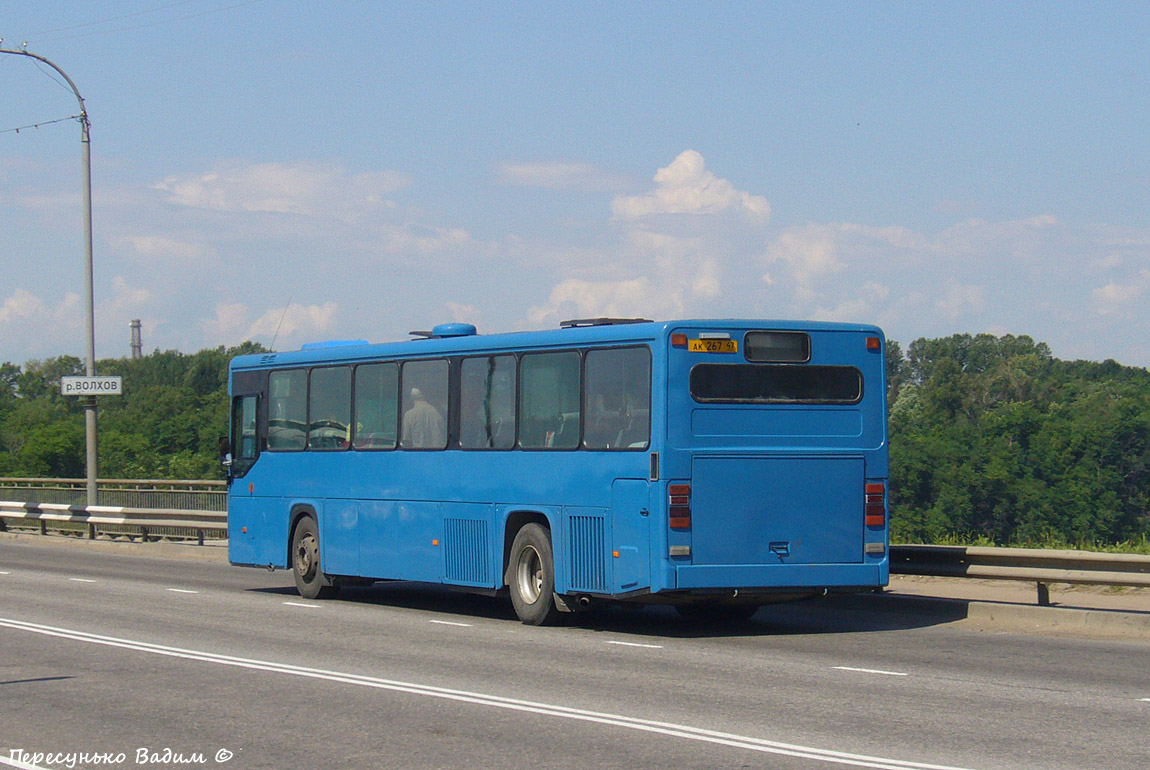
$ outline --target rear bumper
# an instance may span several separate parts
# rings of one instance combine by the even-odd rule
[[[736,565],[680,566],[673,568],[674,584],[668,590],[678,590],[700,588],[727,589],[778,589],[797,588],[878,587],[888,585],[889,567],[887,559],[871,563],[862,564]]]

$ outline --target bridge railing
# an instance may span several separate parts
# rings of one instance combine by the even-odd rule
[[[106,480],[100,481],[100,506],[84,506],[85,480],[79,479],[0,478],[0,530],[7,520],[16,526],[35,526],[44,534],[50,529],[71,530],[95,538],[97,534],[190,538],[203,542],[206,534],[227,537],[226,486],[223,481]],[[1036,584],[1039,604],[1049,604],[1049,583],[1150,587],[1150,556],[1077,551],[961,546],[895,545],[890,548],[890,570],[892,574],[1027,581]]]
[[[87,535],[94,539],[98,533],[115,536],[151,538],[194,539],[202,544],[206,536],[226,537],[227,494],[224,481],[134,479],[103,479],[98,481],[99,505],[86,509],[86,479],[28,478],[0,478],[0,529],[5,529],[5,518],[15,527],[36,526],[43,535],[50,529]]]
[[[97,482],[98,504],[142,508],[159,508],[204,511],[227,511],[226,483],[222,481],[198,480],[102,479]],[[0,478],[0,500],[45,503],[65,503],[73,505],[86,504],[86,479],[28,478]]]
[[[890,570],[892,574],[1026,581],[1036,583],[1039,605],[1049,605],[1049,583],[1097,585],[1150,587],[1150,556],[1131,554],[1116,554],[1079,551],[965,546],[897,545],[890,548]]]

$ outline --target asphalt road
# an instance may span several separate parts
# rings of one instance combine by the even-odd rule
[[[1150,750],[1150,639],[1112,641],[973,632],[935,615],[875,613],[873,601],[842,599],[765,608],[746,626],[724,629],[693,627],[665,609],[610,609],[559,628],[532,628],[517,623],[507,601],[400,583],[345,590],[340,600],[301,601],[287,573],[234,568],[212,561],[153,558],[0,539],[0,769],[11,767],[410,768],[930,768],[1146,769]]]

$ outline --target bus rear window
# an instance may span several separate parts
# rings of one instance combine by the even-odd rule
[[[854,404],[860,402],[862,395],[862,374],[857,368],[848,366],[802,366],[779,364],[756,365],[752,364],[699,364],[692,369],[690,375],[691,396],[698,402],[779,404],[784,403],[825,404]]]

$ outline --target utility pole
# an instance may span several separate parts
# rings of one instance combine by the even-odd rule
[[[85,284],[87,309],[86,374],[89,378],[95,377],[93,258],[90,137],[90,125],[83,98],[71,78],[57,65],[45,57],[23,50],[0,48],[0,54],[7,54],[24,56],[43,63],[55,70],[67,83],[78,101],[80,112],[77,118],[81,126],[83,185],[83,209],[85,256]],[[87,506],[97,505],[97,427],[96,396],[85,397]]]

